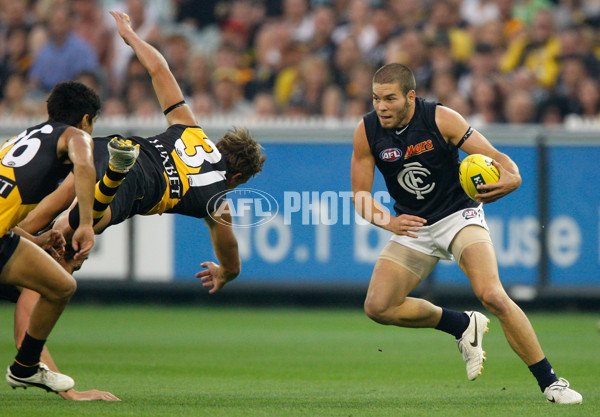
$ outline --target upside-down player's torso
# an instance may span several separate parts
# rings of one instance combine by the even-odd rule
[[[205,217],[217,208],[222,199],[213,197],[223,195],[226,188],[226,177],[227,166],[224,158],[214,144],[199,126],[172,125],[162,134],[147,138],[133,137],[129,138],[140,145],[141,155],[133,169],[143,170],[144,180],[153,190],[147,191],[152,194],[148,199],[148,203],[142,212],[134,214],[151,214],[174,213],[200,218]]]
[[[459,162],[458,149],[445,141],[435,122],[436,103],[426,101],[417,97],[415,104],[415,112],[410,122],[404,128],[390,129],[383,129],[375,111],[364,116],[364,122],[367,139],[377,167],[383,175],[390,195],[395,200],[394,209],[398,215],[405,214],[415,215],[425,218],[430,225],[450,214],[463,208],[479,206],[465,194],[460,186],[458,174]]]

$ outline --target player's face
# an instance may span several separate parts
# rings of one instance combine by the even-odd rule
[[[412,116],[412,112],[413,108],[411,104],[411,99],[414,100],[412,91],[405,97],[397,83],[385,84],[373,83],[373,105],[383,128],[389,129],[402,126],[407,124]]]

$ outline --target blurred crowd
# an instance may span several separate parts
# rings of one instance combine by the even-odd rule
[[[0,116],[44,117],[46,95],[58,81],[77,79],[98,90],[103,100],[102,117],[119,116],[155,117],[161,113],[147,74],[128,46],[120,39],[108,10],[122,10],[129,14],[136,33],[162,51],[198,119],[213,116],[242,118],[299,117],[356,118],[371,110],[371,79],[375,70],[385,63],[398,62],[409,66],[417,76],[417,95],[439,102],[460,112],[476,127],[492,123],[533,123],[576,126],[600,124],[600,1],[594,0],[169,0],[0,0]]]

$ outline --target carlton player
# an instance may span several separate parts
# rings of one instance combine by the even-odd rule
[[[499,319],[509,344],[530,369],[547,401],[559,403],[581,403],[582,396],[570,388],[566,380],[557,378],[542,350],[530,322],[523,312],[507,295],[500,281],[495,254],[480,203],[491,203],[517,189],[522,182],[517,165],[506,155],[494,148],[484,136],[470,127],[463,117],[451,109],[416,97],[414,76],[407,66],[389,63],[377,71],[372,82],[374,111],[364,116],[354,132],[351,174],[355,208],[360,215],[372,223],[395,233],[376,261],[365,302],[366,315],[380,324],[417,328],[435,328],[455,336],[466,365],[468,380],[474,380],[480,375],[485,358],[481,343],[489,320],[480,312],[458,312],[437,306],[423,299],[408,297],[409,293],[433,270],[439,259],[454,259],[469,279],[476,295],[487,309]],[[499,182],[480,186],[474,203],[460,188],[458,172],[458,147],[469,154],[478,153],[491,157],[500,173]],[[383,173],[389,193],[394,200],[395,215],[391,215],[371,197],[375,166]]]

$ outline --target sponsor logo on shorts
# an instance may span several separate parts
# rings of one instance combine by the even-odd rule
[[[470,208],[469,209],[465,209],[462,214],[463,216],[466,220],[477,217],[478,216],[478,212],[476,209]]]
[[[396,161],[401,158],[402,154],[401,150],[397,148],[389,148],[382,151],[379,156],[381,160],[388,162],[392,162]]]

